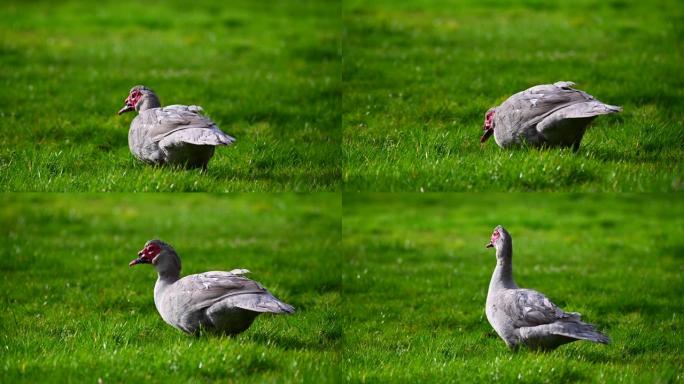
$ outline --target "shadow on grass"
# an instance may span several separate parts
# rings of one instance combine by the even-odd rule
[[[589,157],[593,160],[605,163],[615,163],[624,162],[637,164],[650,163],[660,163],[662,160],[661,155],[662,148],[655,148],[651,146],[646,146],[639,149],[626,151],[624,149],[608,148],[592,148],[589,152]],[[583,153],[581,148],[579,154]]]
[[[318,168],[303,172],[299,169],[291,171],[294,173],[286,174],[279,170],[253,168],[240,170],[224,169],[215,168],[213,173],[211,167],[208,172],[210,177],[218,182],[223,181],[228,182],[236,179],[243,182],[268,181],[274,184],[285,186],[299,182],[303,184],[313,178],[317,179],[316,185],[328,188],[333,188],[339,184],[341,171],[333,166],[328,169],[322,168]]]
[[[261,332],[256,332],[249,335],[249,339],[255,342],[266,345],[272,345],[285,350],[303,350],[326,351],[332,350],[336,348],[337,341],[342,335],[331,337],[325,335],[330,332],[323,331],[320,338],[313,341],[307,340],[303,340],[297,337],[292,336],[268,334]]]

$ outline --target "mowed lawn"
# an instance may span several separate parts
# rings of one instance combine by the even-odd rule
[[[94,3],[87,1],[53,2],[3,1],[0,6],[0,190],[11,191],[314,191],[339,189],[341,168],[340,2],[331,1],[317,2],[281,1],[275,2],[231,1],[102,1]],[[218,148],[206,175],[199,172],[153,168],[136,161],[128,151],[127,132],[135,112],[116,116],[132,86],[142,83],[156,91],[163,104],[199,104],[221,129],[237,138],[235,146]]]
[[[668,191],[684,189],[684,79],[682,75],[684,8],[682,1],[581,0],[568,2],[475,0],[448,2],[433,0],[398,2],[383,0],[370,2],[353,0],[344,3],[343,64],[343,178],[346,191],[519,191],[542,190],[588,191]],[[578,87],[606,103],[624,106],[624,113],[596,118],[577,154],[569,150],[501,149],[491,140],[482,147],[479,142],[485,112],[511,95],[536,84],[547,84],[561,80],[574,81]]]
[[[326,382],[339,377],[338,359],[343,328],[339,319],[340,287],[340,197],[333,194],[313,194],[308,196],[251,194],[222,196],[200,194],[184,195],[101,195],[4,194],[0,218],[3,245],[0,249],[0,298],[3,310],[0,316],[0,383],[89,382]],[[183,275],[208,271],[247,268],[252,272],[249,276],[265,285],[275,296],[297,308],[291,316],[260,315],[248,330],[234,338],[208,336],[194,337],[180,332],[163,322],[152,302],[156,273],[150,265],[127,267],[147,240],[158,237],[172,244],[182,259]]]
[[[683,346],[684,281],[683,272],[684,242],[684,200],[670,195],[467,194],[345,194],[343,202],[343,227],[345,264],[342,295],[345,321],[342,371],[350,382],[437,382],[507,382],[540,383],[592,382],[659,383],[682,382],[684,369]],[[585,321],[593,323],[612,338],[610,346],[575,341],[547,354],[523,350],[511,353],[489,325],[484,310],[489,281],[495,265],[495,251],[485,248],[495,225],[503,224],[512,234],[514,253],[514,276],[519,286],[540,290],[564,310],[581,312]]]

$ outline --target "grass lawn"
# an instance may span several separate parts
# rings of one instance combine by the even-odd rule
[[[0,215],[3,245],[0,249],[0,297],[3,310],[0,316],[0,383],[34,382],[173,382],[325,382],[339,376],[338,361],[342,330],[339,318],[339,289],[340,197],[334,194],[292,195],[237,194],[232,196],[159,194],[154,195],[88,194],[5,194]],[[157,236],[174,245],[183,261],[183,275],[213,270],[250,269],[252,278],[264,284],[275,296],[295,306],[298,312],[290,316],[259,315],[250,329],[234,338],[188,336],[163,323],[154,306],[152,293],[157,273],[149,266],[127,267],[146,241]]]
[[[105,0],[95,3],[88,1],[54,2],[2,1],[0,10],[0,191],[302,191],[339,190],[341,169],[340,2],[279,1],[268,4],[251,1],[159,1]],[[136,161],[128,151],[127,132],[135,113],[116,116],[132,85],[145,84],[156,91],[163,104],[200,104],[221,129],[237,138],[237,145],[218,149],[207,173],[153,168]]]
[[[350,382],[393,382],[512,382],[535,383],[593,382],[658,383],[684,381],[683,333],[684,293],[684,199],[670,195],[462,194],[345,194],[343,202],[343,243],[345,262],[342,284],[342,305],[345,319],[342,370]],[[564,309],[583,313],[583,318],[608,334],[614,341],[608,346],[582,342],[571,343],[549,353],[510,352],[488,324],[484,309],[489,280],[495,265],[494,250],[484,248],[494,227],[503,223],[513,236],[515,281],[522,287],[538,289]]]
[[[404,2],[352,0],[344,3],[343,32],[343,188],[352,191],[518,191],[543,190],[588,191],[667,191],[684,189],[684,79],[682,75],[684,23],[684,7],[681,1],[582,0],[565,2],[474,0],[448,2],[433,0]],[[568,150],[502,150],[491,140],[482,148],[479,142],[485,112],[512,94],[537,84],[551,83],[566,79],[606,103],[624,106],[623,114],[599,117],[586,135],[578,154]]]

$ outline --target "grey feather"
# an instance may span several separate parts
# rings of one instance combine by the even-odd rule
[[[497,107],[493,108],[493,134],[496,142],[500,147],[505,148],[525,143],[537,146],[554,146],[579,148],[581,141],[588,126],[596,116],[620,112],[622,108],[602,103],[583,91],[572,88],[575,84],[571,82],[557,82],[553,84],[538,85],[513,95]]]
[[[172,247],[158,240],[152,240],[145,245],[156,244],[163,250],[152,261],[159,275],[154,291],[154,303],[164,321],[176,328],[188,333],[195,333],[202,329],[213,333],[236,334],[247,329],[258,315],[262,313],[288,314],[294,312],[294,308],[278,299],[259,283],[243,276],[249,270],[243,269],[236,269],[229,272],[214,271],[191,275],[180,278],[180,259]]]
[[[597,331],[593,325],[582,322],[580,313],[566,312],[561,309],[541,293],[533,290],[519,288],[514,282],[512,272],[512,239],[507,231],[499,225],[495,230],[490,244],[496,248],[497,264],[491,279],[486,302],[486,313],[488,320],[497,333],[506,343],[509,347],[514,349],[522,345],[535,349],[553,349],[561,345],[578,340],[585,340],[606,344],[610,341],[608,337]]]
[[[132,121],[129,132],[129,147],[133,155],[140,160],[147,163],[160,165],[165,164],[180,166],[206,168],[209,161],[214,154],[215,147],[234,144],[235,139],[221,131],[212,120],[201,114],[202,108],[198,106],[173,105],[161,107],[155,93],[148,88],[133,87],[132,92],[139,89],[143,94],[136,107],[139,114]]]

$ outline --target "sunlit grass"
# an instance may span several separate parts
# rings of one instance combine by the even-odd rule
[[[586,382],[678,382],[682,380],[684,336],[680,330],[682,326],[684,283],[680,264],[684,253],[684,200],[676,196],[658,195],[474,194],[393,194],[345,194],[343,204],[343,233],[344,261],[342,307],[345,315],[343,371],[351,382],[518,382],[541,383]],[[484,248],[494,227],[502,223],[513,235],[515,280],[520,286],[539,290],[564,309],[577,312],[612,338],[610,346],[577,341],[549,353],[511,352],[492,329],[483,313],[488,286],[495,263],[494,250]]]
[[[339,377],[338,353],[343,327],[339,317],[339,230],[340,198],[334,194],[316,194],[305,196],[256,194],[234,195],[148,195],[90,195],[16,194],[2,196],[0,266],[0,299],[3,311],[0,317],[0,383],[31,382],[166,382],[209,381],[232,382],[329,382]],[[153,292],[156,274],[153,268],[128,268],[128,264],[148,239],[160,238],[174,245],[183,261],[183,275],[208,271],[246,268],[252,271],[250,277],[264,284],[275,296],[296,307],[296,313],[288,316],[260,315],[247,331],[233,338],[188,336],[164,323],[154,307]]]
[[[343,179],[347,191],[518,191],[543,190],[600,191],[670,191],[684,188],[684,167],[683,78],[681,74],[681,27],[684,9],[678,1],[643,2],[627,1],[602,2],[590,0],[568,2],[510,1],[445,1],[391,2],[345,2],[343,52]],[[479,142],[485,112],[511,95],[536,84],[551,83],[567,79],[604,102],[624,106],[624,113],[598,118],[586,135],[580,151],[523,149],[511,151],[502,150],[491,140],[482,147]]]
[[[0,187],[7,191],[284,191],[337,190],[340,182],[340,113],[339,2],[280,2],[268,5],[243,0],[224,4],[211,1],[173,2],[98,1],[96,8],[91,2],[40,3],[36,2],[3,2],[0,6],[0,170]],[[199,104],[222,130],[238,138],[235,146],[218,148],[207,173],[152,168],[134,160],[127,147],[127,132],[134,113],[116,116],[131,87],[141,83],[157,91],[163,104]]]

